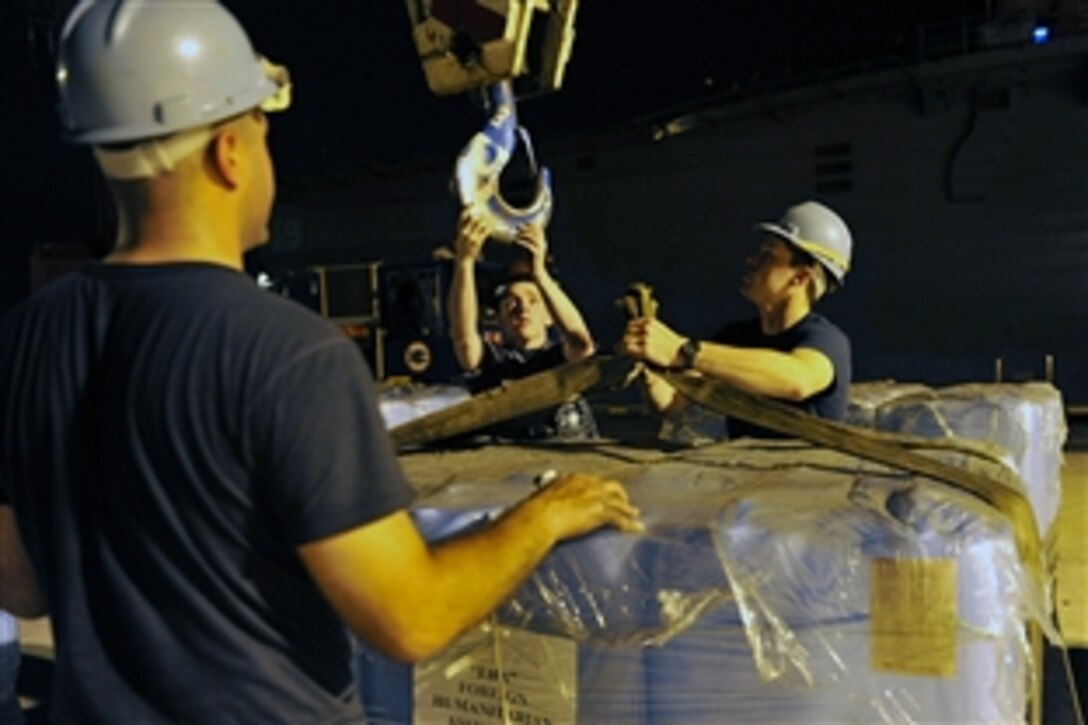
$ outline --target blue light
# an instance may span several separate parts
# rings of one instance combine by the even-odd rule
[[[1032,35],[1034,44],[1043,44],[1049,41],[1050,33],[1050,29],[1046,26],[1041,25],[1034,27]]]

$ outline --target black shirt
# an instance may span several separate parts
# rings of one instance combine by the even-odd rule
[[[500,386],[505,380],[516,380],[560,366],[566,362],[562,345],[551,341],[541,348],[525,350],[509,346],[500,346],[485,340],[484,357],[478,370],[466,376],[466,384],[473,395]],[[512,439],[538,439],[555,437],[573,439],[592,438],[598,435],[596,423],[589,405],[581,395],[556,407],[529,414],[489,427],[484,433]]]
[[[338,329],[300,306],[260,290],[246,275],[207,263],[150,266],[97,266],[60,280],[4,317],[0,331],[0,497],[11,502],[48,603],[57,644],[52,719],[67,722],[293,723],[361,720],[350,664],[350,645],[345,629],[304,568],[295,547],[380,518],[409,504],[411,497],[374,402],[371,377],[360,354]]]
[[[788,329],[773,335],[763,333],[758,319],[751,319],[727,325],[715,334],[712,341],[723,344],[751,348],[768,348],[786,353],[799,348],[815,349],[828,357],[834,368],[834,379],[827,388],[800,402],[780,401],[817,416],[839,421],[845,417],[851,380],[851,348],[849,339],[843,331],[817,312],[810,312],[806,317]],[[777,433],[732,417],[728,422],[729,437],[733,439],[747,436],[769,438],[782,436]]]

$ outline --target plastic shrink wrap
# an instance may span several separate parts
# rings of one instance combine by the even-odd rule
[[[915,395],[920,396],[933,396],[933,389],[921,383],[903,383],[890,380],[855,383],[851,387],[845,422],[867,428],[876,428],[877,412],[882,405],[894,399]]]
[[[387,429],[391,429],[415,419],[454,405],[470,398],[470,394],[464,387],[453,385],[419,385],[407,384],[390,387],[380,391],[378,397],[379,410]]]
[[[1061,478],[1062,450],[1068,433],[1060,391],[1047,383],[999,384],[968,384],[930,389],[915,383],[881,383],[858,383],[851,388],[850,420],[881,430],[935,439],[961,439],[985,441],[999,445],[1007,452],[1010,463],[1023,480],[1041,534],[1045,536],[1056,518],[1061,498]]]
[[[920,722],[1023,722],[1033,670],[1024,622],[1048,620],[1048,595],[1037,576],[1039,563],[1021,561],[1010,522],[974,497],[924,478],[793,441],[762,445],[730,443],[693,450],[619,471],[648,527],[642,536],[603,531],[559,545],[493,617],[432,660],[412,668],[392,663],[361,645],[358,654],[359,680],[368,716],[374,722],[462,723],[515,722],[537,723]],[[446,487],[420,501],[414,514],[426,536],[434,541],[477,525],[527,494],[542,462],[563,470],[567,450],[534,451],[514,448],[406,456],[409,477],[428,469],[428,455],[441,455]],[[960,451],[925,452],[957,465],[987,470],[1000,465]],[[571,468],[594,470],[584,454]],[[599,473],[617,462],[602,454]]]
[[[0,610],[0,723],[17,723],[22,722],[16,690],[17,677],[21,658],[18,620],[6,611]]]

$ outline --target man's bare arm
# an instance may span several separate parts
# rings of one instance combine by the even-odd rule
[[[787,352],[761,348],[746,348],[708,343],[703,343],[693,368],[706,375],[729,383],[743,391],[788,401],[802,401],[828,388],[834,380],[835,373],[833,364],[825,354],[813,348],[800,348]]]
[[[559,541],[607,525],[627,531],[639,531],[638,512],[629,502],[621,484],[578,475],[562,478],[516,506],[488,528],[429,547],[406,512],[399,512],[373,523],[300,547],[300,555],[317,583],[339,614],[355,632],[383,651],[405,661],[418,661],[434,654],[501,604]]]
[[[490,230],[484,221],[472,215],[471,211],[466,209],[461,215],[455,246],[454,268],[448,300],[449,314],[454,352],[460,366],[465,371],[476,370],[482,362],[484,348],[478,325],[478,296],[475,277],[475,266]]]
[[[572,300],[548,271],[546,263],[547,251],[547,240],[543,229],[536,225],[528,225],[520,229],[515,242],[529,253],[532,261],[532,273],[554,322],[561,333],[565,359],[570,362],[578,361],[590,357],[595,351],[595,344],[591,333],[580,311]]]
[[[802,347],[786,352],[765,348],[749,348],[702,342],[693,363],[693,369],[703,374],[726,382],[743,391],[789,401],[801,401],[826,389],[834,382],[835,373],[834,365],[825,354],[815,349]],[[641,318],[628,323],[620,348],[622,353],[661,367],[672,367],[681,364],[680,348],[687,339],[657,319]]]

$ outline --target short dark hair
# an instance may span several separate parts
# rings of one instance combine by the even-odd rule
[[[794,266],[810,266],[814,264],[818,264],[818,260],[814,256],[803,249],[795,245],[788,242],[788,240],[784,240],[790,252],[791,256],[790,263]]]
[[[790,261],[791,265],[795,266],[818,267],[825,289],[824,294],[832,293],[838,289],[838,284],[834,275],[813,255],[801,248],[787,242],[787,247],[789,248],[791,256]],[[813,303],[818,300],[821,294],[811,300]]]

